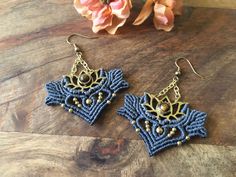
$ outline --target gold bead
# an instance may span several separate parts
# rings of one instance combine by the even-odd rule
[[[181,72],[180,71],[176,71],[175,74],[177,76],[181,74]]]
[[[157,133],[159,134],[163,133],[163,129],[161,127],[157,127],[156,130]]]
[[[179,141],[177,143],[178,146],[182,145],[182,143],[183,142]]]
[[[81,104],[77,104],[77,107],[81,108],[83,106]]]
[[[65,104],[63,104],[59,105],[63,108],[64,108]]]
[[[112,96],[115,97],[116,95],[117,94],[113,93]]]
[[[98,96],[98,98],[100,101],[103,97],[102,96]]]
[[[173,131],[171,131],[170,134],[173,135],[176,133]]]
[[[150,122],[146,120],[145,123],[146,124],[148,124]]]
[[[77,101],[75,101],[75,104],[78,105],[80,103]]]
[[[140,132],[140,129],[138,128],[135,129],[136,132]]]
[[[109,100],[108,99],[107,104],[111,104],[111,101]]]
[[[167,103],[161,103],[160,108],[161,111],[165,113],[165,112],[169,111],[170,107],[171,106]]]
[[[104,94],[101,92],[99,92],[98,95],[101,96]]]
[[[172,135],[170,133],[166,136],[168,137],[171,137]]]
[[[86,104],[88,104],[88,105],[92,103],[92,100],[90,99],[86,99]]]
[[[98,99],[97,102],[100,103],[101,101],[102,100]]]
[[[133,120],[132,119],[131,124],[135,124],[135,121]]]
[[[73,99],[74,102],[78,100],[77,99],[75,96]]]
[[[186,138],[185,136],[186,140],[190,140],[190,136],[186,136]]]
[[[172,130],[174,133],[177,129],[176,128],[172,128]]]
[[[148,124],[145,125],[146,128],[150,128],[150,125]]]
[[[73,111],[73,109],[70,108],[69,111],[71,114]]]
[[[87,74],[81,74],[79,78],[79,81],[83,83],[87,83],[91,80],[91,76]]]

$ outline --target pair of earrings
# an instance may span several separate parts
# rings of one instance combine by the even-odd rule
[[[190,61],[185,58],[178,58],[175,62],[177,69],[171,83],[158,94],[144,93],[144,95],[140,97],[134,95],[128,94],[125,97],[125,105],[118,110],[118,114],[127,118],[144,141],[148,150],[150,157],[165,148],[176,145],[178,146],[187,141],[194,136],[206,137],[207,133],[204,124],[206,117],[206,113],[191,109],[188,103],[180,101],[181,96],[178,85],[179,77],[181,74],[181,70],[178,64],[178,60],[182,59],[186,60],[190,66],[192,70],[197,76],[201,77],[195,70]],[[115,69],[108,71],[101,69],[91,69],[82,57],[82,52],[77,44],[71,42],[72,37],[78,36],[90,39],[95,38],[77,34],[73,34],[67,38],[67,42],[74,47],[76,58],[69,75],[65,75],[61,80],[47,83],[46,87],[48,94],[46,100],[46,104],[50,106],[55,105],[60,105],[66,110],[82,118],[90,124],[93,124],[107,104],[110,104],[118,91],[125,88],[128,88],[128,84],[123,78],[123,72],[119,69]],[[175,94],[175,98],[173,102],[167,95],[172,89]],[[82,65],[83,69],[77,75],[79,65]]]

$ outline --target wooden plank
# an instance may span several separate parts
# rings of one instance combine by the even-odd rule
[[[107,35],[103,33],[99,34],[100,38],[96,40],[77,39],[85,52],[86,59],[92,68],[102,68],[109,69],[118,67],[123,69],[126,78],[132,86],[127,90],[122,92],[104,112],[95,125],[91,127],[77,117],[65,112],[59,107],[54,108],[45,106],[44,101],[46,94],[44,87],[46,82],[58,79],[69,71],[74,59],[72,48],[66,44],[65,40],[67,35],[77,32],[85,34],[92,34],[90,28],[90,22],[78,16],[69,1],[34,1],[20,0],[18,1],[1,1],[0,5],[4,5],[1,12],[0,21],[1,25],[0,42],[0,69],[0,131],[32,132],[46,134],[95,136],[117,138],[139,139],[127,120],[117,115],[116,111],[123,103],[123,97],[126,92],[142,95],[144,91],[158,92],[169,83],[175,71],[174,60],[175,56],[187,56],[192,62],[201,74],[207,77],[205,81],[197,79],[185,63],[181,63],[185,71],[180,85],[183,99],[187,101],[195,108],[207,112],[208,116],[206,126],[210,136],[203,140],[198,139],[193,142],[220,145],[236,145],[236,139],[234,129],[236,125],[235,113],[236,98],[235,89],[236,65],[235,60],[236,52],[236,32],[234,26],[236,26],[236,12],[232,10],[197,8],[186,8],[185,14],[176,20],[176,28],[170,33],[156,31],[153,26],[151,18],[141,26],[132,26],[130,21],[115,36]],[[134,8],[133,19],[139,10]]]
[[[188,6],[199,7],[203,7],[218,8],[235,9],[236,9],[236,1],[234,0],[184,0],[184,5]]]
[[[181,177],[185,176],[220,177],[232,177],[236,175],[236,148],[232,146],[217,146],[196,144],[184,145],[181,147],[171,149],[151,158],[147,155],[142,141],[134,140],[116,139],[118,140],[94,138],[47,135],[42,135],[18,133],[0,133],[0,140],[1,144],[0,149],[0,171],[1,177],[24,177],[28,176],[33,177],[41,176],[60,177],[91,177],[95,176],[100,177],[128,177],[132,176],[143,177],[160,177],[165,176],[172,177],[176,176]]]

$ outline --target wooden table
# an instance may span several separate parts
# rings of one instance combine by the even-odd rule
[[[113,103],[106,109],[94,126],[89,126],[87,123],[58,107],[49,107],[44,104],[46,94],[44,86],[47,81],[60,79],[62,75],[68,73],[74,60],[73,50],[65,41],[66,37],[75,32],[92,35],[90,22],[78,16],[70,1],[58,0],[35,1],[23,0],[2,0],[0,4],[0,110],[0,177],[36,177],[41,176],[54,177],[120,177],[135,177],[212,176],[236,176],[236,135],[235,131],[236,123],[236,81],[236,11],[224,9],[192,8],[186,8],[183,16],[177,18],[175,30],[168,33],[155,30],[151,19],[140,26],[131,26],[132,19],[114,36],[103,33],[99,34],[99,39],[93,40],[81,39],[77,40],[84,50],[86,58],[91,67],[108,69],[118,67],[122,68],[131,87],[117,96]],[[128,121],[116,114],[116,110],[122,105],[124,94],[128,92],[140,95],[145,91],[157,93],[170,82],[175,70],[174,60],[177,56],[184,56],[188,57],[200,73],[205,76],[207,80],[201,80],[195,77],[186,63],[180,62],[184,70],[180,85],[183,99],[191,104],[194,108],[207,112],[208,116],[206,126],[209,136],[205,139],[197,138],[189,143],[178,148],[171,148],[158,154],[157,156],[150,158],[147,153],[143,142],[135,132]],[[133,20],[139,9],[134,8]]]

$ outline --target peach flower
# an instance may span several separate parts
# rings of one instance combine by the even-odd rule
[[[83,16],[90,20],[92,20],[93,24],[92,29],[94,33],[96,33],[101,30],[105,30],[109,33],[111,34],[115,34],[118,28],[124,25],[126,21],[130,14],[130,10],[132,6],[131,4],[131,0],[74,0],[74,5],[77,11]]]
[[[153,9],[154,9],[154,15],[153,22],[155,26],[155,28],[159,30],[170,31],[174,26],[174,15],[180,15],[182,12],[182,8],[183,4],[182,0],[146,0],[146,2],[141,11],[139,15],[136,19],[133,24],[135,25],[139,25],[143,23],[150,15]],[[153,8],[153,4],[154,4],[154,8]]]

